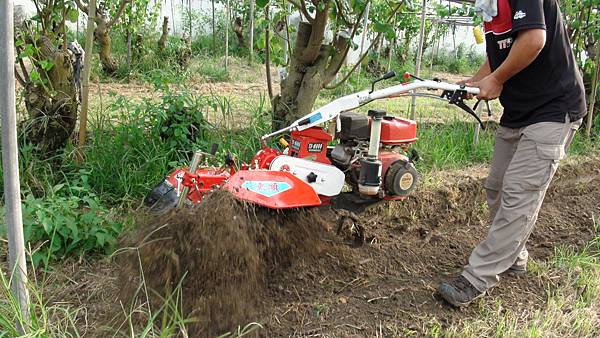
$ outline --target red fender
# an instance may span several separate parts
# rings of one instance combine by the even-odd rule
[[[312,187],[289,172],[264,170],[247,170],[245,171],[240,171],[231,176],[223,188],[229,191],[238,199],[261,205],[273,209],[282,209],[315,206],[323,204]]]

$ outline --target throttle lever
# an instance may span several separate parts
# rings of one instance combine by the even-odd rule
[[[467,91],[463,89],[459,89],[454,91],[448,90],[444,90],[441,97],[447,99],[449,103],[457,106],[475,118],[480,125],[482,129],[486,129],[482,121],[472,108],[465,104],[463,98],[466,97]],[[477,102],[474,108],[476,108],[478,103]]]
[[[480,125],[483,130],[487,129],[486,128],[484,124],[480,118],[475,112],[473,109],[464,103],[464,102],[461,98],[461,100],[454,103],[452,104],[454,104],[462,109],[469,114],[475,118]]]

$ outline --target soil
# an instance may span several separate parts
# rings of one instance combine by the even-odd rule
[[[359,215],[336,212],[325,209],[278,212],[252,207],[232,200],[225,194],[214,194],[207,202],[208,207],[149,220],[132,242],[148,242],[149,237],[168,238],[140,248],[141,258],[149,284],[158,290],[171,289],[187,269],[183,284],[184,308],[201,320],[190,327],[193,336],[207,336],[256,321],[264,326],[257,334],[267,337],[307,336],[352,337],[424,335],[434,322],[444,327],[475,319],[485,305],[521,313],[523,321],[545,305],[548,289],[562,280],[546,274],[529,273],[523,276],[503,275],[500,284],[474,306],[458,310],[447,305],[435,295],[437,283],[460,272],[474,246],[485,236],[488,224],[483,179],[487,171],[484,166],[473,169],[438,173],[406,201],[381,204]],[[592,218],[600,214],[600,158],[575,161],[562,165],[548,192],[535,229],[528,243],[531,258],[539,262],[551,259],[558,245],[580,249],[596,235]],[[117,263],[102,261],[97,264],[97,270],[70,275],[58,299],[75,304],[87,304],[88,331],[102,337],[102,324],[122,322],[119,300],[127,304],[123,285],[136,285],[136,266],[127,259],[117,259]],[[162,224],[169,224],[147,237],[149,231]],[[357,245],[356,237],[364,238],[363,245]],[[104,277],[94,279],[90,274]]]

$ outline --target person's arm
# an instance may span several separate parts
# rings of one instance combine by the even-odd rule
[[[512,46],[508,56],[502,64],[493,72],[482,79],[468,84],[480,88],[480,93],[476,98],[484,100],[491,100],[499,97],[505,82],[531,64],[536,58],[544,47],[546,40],[546,31],[543,29],[527,29],[519,32]]]

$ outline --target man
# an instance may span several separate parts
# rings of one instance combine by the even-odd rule
[[[563,159],[575,133],[586,113],[583,83],[575,61],[557,0],[497,0],[497,14],[489,22],[485,22],[487,60],[476,74],[465,82],[480,89],[479,99],[489,100],[499,98],[504,110],[497,132],[491,169],[485,184],[491,221],[491,226],[486,238],[474,249],[461,275],[454,279],[440,284],[438,292],[446,301],[455,306],[465,306],[497,284],[501,273],[508,272],[525,273],[528,256],[525,244],[533,228],[546,191],[559,162]]]

